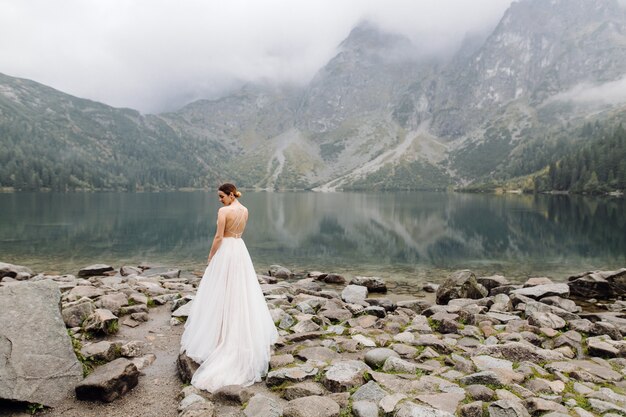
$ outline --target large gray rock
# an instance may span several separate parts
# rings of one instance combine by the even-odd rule
[[[76,395],[79,400],[97,400],[105,402],[110,402],[123,395],[129,391],[138,384],[139,372],[134,364],[126,358],[119,358],[111,362],[97,368],[86,378],[75,387]]]
[[[48,279],[36,282],[19,282],[7,287],[0,288],[0,341],[0,399],[41,404],[52,407],[72,393],[75,384],[82,380],[82,366],[77,360],[59,308],[61,295],[56,283]]]
[[[512,293],[515,294],[522,295],[530,297],[534,299],[539,299],[550,296],[555,296],[568,297],[570,292],[569,286],[563,282],[558,284],[547,284],[532,286],[514,290]]]
[[[310,396],[296,399],[289,402],[285,407],[283,411],[283,417],[339,417],[340,409],[339,405],[334,401],[331,398],[319,396]]]
[[[372,402],[377,403],[389,394],[380,387],[375,381],[370,381],[356,390],[352,396],[352,401],[368,401]]]
[[[476,277],[473,272],[466,270],[461,270],[453,273],[438,289],[436,295],[436,304],[447,304],[450,300],[460,298],[466,298],[477,299],[485,297],[488,295],[488,290],[483,286],[477,282]]]
[[[626,294],[626,267],[615,271],[603,271],[589,272],[581,275],[573,276],[568,279],[568,283],[571,294],[586,299],[591,298],[602,299],[606,299],[618,297]]]

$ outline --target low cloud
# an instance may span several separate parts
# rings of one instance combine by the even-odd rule
[[[555,95],[549,98],[545,104],[557,101],[587,104],[615,104],[626,103],[626,75],[619,80],[607,82],[602,84],[596,85],[588,83],[581,83],[566,91]]]
[[[405,35],[425,54],[445,53],[455,49],[466,35],[492,29],[513,0],[390,0],[385,2],[374,0],[260,0],[256,1],[160,0],[141,1],[117,0],[65,0],[62,5],[48,0],[0,0],[0,72],[17,77],[29,78],[68,93],[121,107],[131,107],[147,113],[174,110],[187,102],[200,98],[216,98],[247,82],[265,81],[287,83],[306,83],[336,52],[336,48],[358,22],[368,20],[385,30]]]

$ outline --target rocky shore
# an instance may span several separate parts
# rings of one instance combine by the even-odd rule
[[[317,272],[298,277],[279,265],[257,276],[281,337],[274,350],[266,380],[249,387],[229,386],[211,395],[188,384],[198,364],[179,352],[180,335],[201,277],[174,268],[91,265],[72,275],[55,276],[36,274],[26,267],[0,263],[0,415],[99,416],[170,416],[188,417],[233,416],[287,417],[448,416],[611,416],[626,415],[626,302],[626,270],[587,272],[570,278],[567,283],[555,283],[545,277],[514,284],[501,276],[479,277],[467,270],[454,272],[444,283],[428,283],[409,299],[388,293],[387,283],[377,277],[355,277],[348,282],[343,276]]]

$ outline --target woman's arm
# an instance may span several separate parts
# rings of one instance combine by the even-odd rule
[[[208,258],[208,264],[221,245],[224,234],[226,219],[226,212],[221,207],[218,211],[217,226],[216,232],[213,241],[210,252]]]

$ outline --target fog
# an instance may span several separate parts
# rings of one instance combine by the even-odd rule
[[[118,107],[131,107],[147,113],[175,110],[184,104],[199,98],[217,98],[246,83],[259,81],[298,84],[305,84],[337,51],[337,47],[358,22],[369,21],[385,30],[407,36],[423,54],[448,54],[457,48],[463,37],[494,28],[512,0],[391,0],[387,1],[349,0],[336,1],[326,0],[290,1],[285,0],[227,1],[187,0],[183,2],[171,0],[134,1],[126,0],[68,0],[61,3],[44,0],[0,0],[0,73],[31,79],[74,95],[99,101]]]
[[[546,104],[555,101],[561,101],[578,103],[599,104],[608,104],[613,105],[615,104],[626,103],[626,75],[618,80],[612,81],[597,85],[586,83],[579,84],[564,92],[555,95],[547,100]]]

